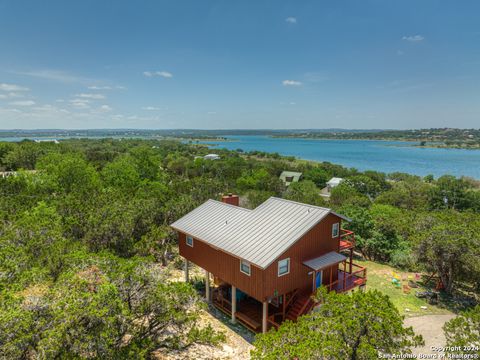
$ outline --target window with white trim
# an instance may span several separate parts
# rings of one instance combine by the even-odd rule
[[[280,276],[288,274],[290,271],[290,258],[286,258],[288,259],[285,259],[278,261],[278,276]]]
[[[186,244],[191,247],[193,247],[193,237],[189,236],[186,236]]]
[[[339,236],[339,223],[336,223],[332,225],[332,238],[335,238]]]
[[[251,272],[251,264],[244,260],[240,260],[240,271],[245,274],[250,276]]]

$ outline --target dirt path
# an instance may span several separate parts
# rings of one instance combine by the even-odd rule
[[[438,352],[432,350],[432,346],[445,346],[446,341],[442,327],[446,322],[455,317],[454,313],[446,315],[427,315],[408,318],[404,320],[405,326],[412,326],[415,332],[423,336],[425,343],[423,347],[416,348],[412,350],[414,354],[438,354]]]
[[[159,349],[154,355],[157,360],[200,360],[246,360],[250,359],[250,351],[253,347],[250,342],[253,340],[253,334],[247,331],[240,325],[231,325],[223,317],[213,309],[213,313],[204,311],[201,316],[201,321],[203,325],[210,324],[215,330],[223,332],[226,336],[226,342],[218,346],[210,346],[198,344],[194,344],[186,349],[179,351],[171,351],[164,353]]]

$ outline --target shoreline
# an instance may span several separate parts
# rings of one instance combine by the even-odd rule
[[[409,138],[403,139],[381,138],[376,139],[366,138],[346,138],[326,137],[324,138],[308,137],[282,136],[269,136],[270,138],[279,139],[289,139],[304,140],[327,141],[368,141],[391,142],[395,142],[418,143],[424,141],[431,144],[423,145],[408,145],[412,147],[423,148],[447,149],[468,150],[480,150],[480,145],[474,147],[470,146],[465,147],[452,145],[446,145],[442,142],[438,142],[426,140],[408,139]],[[398,145],[390,145],[393,146],[400,146]]]

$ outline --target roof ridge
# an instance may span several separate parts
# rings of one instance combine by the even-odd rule
[[[212,202],[220,204],[231,207],[236,209],[245,211],[250,212],[253,210],[246,208],[240,206],[234,205],[217,200],[213,199],[209,199],[205,202]]]
[[[315,205],[308,204],[299,202],[292,200],[291,200],[273,196],[266,200],[268,201],[270,199],[280,200],[281,201],[293,203],[299,205],[305,206],[307,207],[311,207],[332,212],[332,209]]]

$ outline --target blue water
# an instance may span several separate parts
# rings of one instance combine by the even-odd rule
[[[414,147],[412,142],[357,140],[317,140],[274,138],[266,136],[224,136],[232,141],[220,142],[205,141],[219,148],[225,148],[230,150],[241,149],[245,151],[257,150],[267,152],[277,152],[282,155],[294,156],[303,159],[319,161],[326,161],[361,170],[374,170],[389,173],[398,171],[423,176],[431,174],[437,177],[446,174],[458,176],[468,176],[480,179],[480,150],[445,149],[431,148],[422,148]]]

